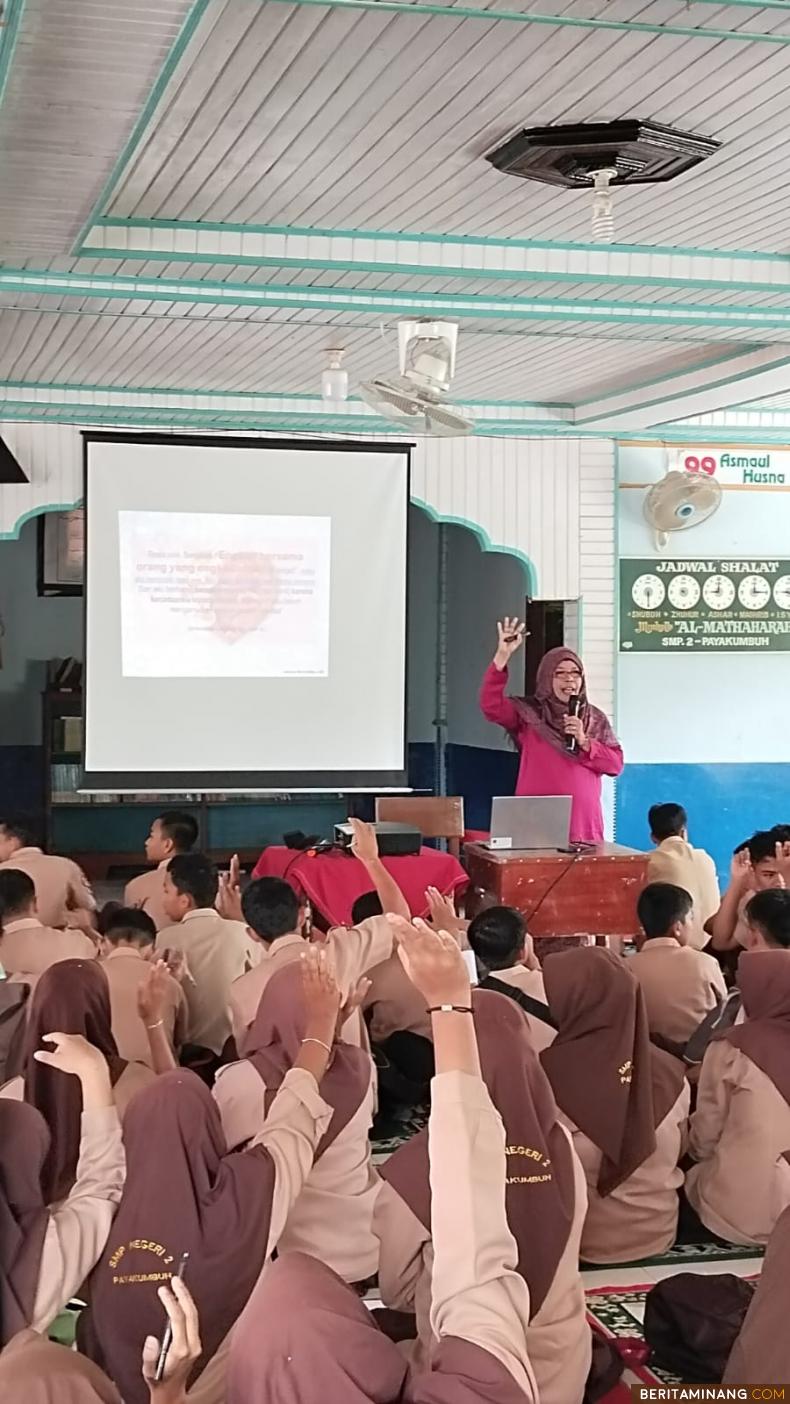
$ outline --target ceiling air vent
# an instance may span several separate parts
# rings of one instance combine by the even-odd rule
[[[650,122],[629,119],[614,122],[548,126],[523,130],[488,155],[486,159],[500,171],[523,178],[568,188],[589,188],[594,186],[596,172],[610,170],[613,186],[667,181],[688,170],[721,148],[717,141]]]

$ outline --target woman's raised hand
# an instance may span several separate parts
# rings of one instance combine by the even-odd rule
[[[512,617],[506,616],[497,623],[498,637],[498,645],[494,660],[495,665],[501,670],[507,666],[511,658],[521,645],[527,635],[526,624],[520,621],[517,616]]]

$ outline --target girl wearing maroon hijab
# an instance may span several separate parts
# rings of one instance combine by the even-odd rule
[[[50,1148],[50,1133],[42,1116],[35,1108],[17,1100],[0,1099],[0,1347],[25,1328],[46,1331],[94,1266],[105,1243],[123,1184],[124,1162],[118,1118],[113,1103],[109,1075],[104,1058],[82,1038],[55,1033],[49,1041],[56,1051],[40,1052],[37,1061],[50,1063],[57,1081],[80,1080],[82,1104],[81,1137],[75,1182],[69,1195],[58,1207],[47,1209],[42,1188],[42,1173]]]
[[[579,1404],[584,1393],[591,1360],[591,1334],[586,1319],[584,1293],[578,1266],[580,1240],[587,1206],[586,1180],[567,1131],[561,1126],[555,1100],[531,1041],[526,1018],[514,1003],[500,994],[476,990],[473,995],[474,1020],[484,1081],[505,1126],[507,1145],[506,1218],[518,1246],[518,1269],[529,1287],[531,1315],[526,1340],[542,1404]],[[383,1305],[416,1312],[422,1359],[431,1350],[430,1302],[432,1196],[430,1185],[427,1129],[398,1149],[380,1169],[383,1184],[376,1205],[374,1224],[381,1240],[379,1282]]]
[[[570,835],[571,842],[602,843],[604,834],[601,800],[601,776],[618,776],[624,766],[622,749],[605,714],[588,702],[583,663],[569,648],[554,648],[543,657],[538,669],[535,694],[530,697],[505,696],[509,661],[525,638],[524,626],[515,618],[506,618],[498,624],[498,649],[483,679],[479,706],[487,720],[504,727],[521,754],[516,795],[572,796]],[[578,699],[576,715],[571,715],[571,697]],[[574,751],[567,750],[569,740],[575,743]]]
[[[505,1132],[481,1076],[466,968],[454,938],[403,923],[398,934],[404,965],[431,1012],[437,1074],[433,1081],[429,1144],[434,1259],[432,1277],[432,1327],[440,1341],[431,1368],[412,1374],[399,1349],[379,1331],[374,1318],[350,1288],[324,1265],[300,1254],[284,1255],[260,1281],[233,1334],[226,1404],[395,1404],[537,1404],[538,1394],[527,1351],[526,1326],[530,1312],[527,1282],[516,1270],[518,1251],[505,1215]]]
[[[280,1239],[279,1252],[304,1251],[326,1263],[348,1282],[362,1282],[378,1269],[378,1244],[371,1227],[378,1183],[372,1168],[369,1134],[374,1108],[373,1063],[367,1051],[339,1042],[321,1087],[321,1096],[333,1110],[332,1121],[317,1147],[314,1164]],[[245,1043],[245,1058],[220,1070],[213,1090],[229,1149],[243,1147],[259,1132],[278,1089],[299,1055],[306,1022],[299,964],[294,962],[276,973],[266,985]]]
[[[126,1404],[145,1404],[147,1392],[139,1370],[140,1342],[161,1332],[162,1314],[156,1288],[176,1271],[183,1253],[189,1254],[186,1278],[200,1316],[202,1349],[190,1382],[200,1379],[201,1399],[224,1399],[224,1344],[278,1239],[311,1166],[316,1146],[327,1129],[333,1109],[318,1095],[318,1082],[325,1074],[331,1053],[339,1008],[339,993],[324,950],[314,945],[301,959],[307,1013],[300,1051],[271,1106],[266,1122],[247,1150],[228,1153],[218,1111],[207,1087],[194,1073],[182,1069],[162,1074],[132,1101],[122,1128],[127,1166],[126,1184],[106,1249],[91,1280],[89,1319],[80,1325],[83,1348],[112,1376]]]

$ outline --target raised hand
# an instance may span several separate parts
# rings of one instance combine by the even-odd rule
[[[232,856],[228,872],[220,872],[216,909],[224,919],[244,922],[240,881],[240,862],[237,854]]]
[[[357,818],[349,818],[349,823],[353,834],[351,850],[355,857],[365,864],[375,863],[379,856],[377,837],[375,827]]]
[[[33,1054],[36,1060],[62,1071],[82,1078],[87,1075],[105,1070],[107,1065],[103,1054],[81,1035],[53,1032],[42,1036],[44,1040],[55,1045],[54,1050],[38,1050]]]
[[[520,621],[517,616],[511,617],[505,616],[503,620],[497,622],[498,638],[498,644],[494,659],[495,665],[501,670],[507,666],[511,658],[521,645],[527,635],[526,624]]]
[[[425,999],[429,1008],[444,1004],[467,1007],[471,1004],[471,988],[468,970],[456,939],[447,931],[432,931],[425,922],[418,919],[410,923],[401,918],[389,916],[389,920],[393,926],[399,957],[409,978]]]
[[[138,988],[137,997],[138,1011],[144,1023],[149,1027],[162,1022],[167,1004],[167,994],[170,976],[168,964],[164,959],[152,961],[144,980]]]
[[[306,1037],[315,1038],[331,1045],[334,1039],[340,1011],[341,993],[336,980],[334,961],[331,949],[322,943],[308,944],[301,955],[302,978],[306,1016]]]
[[[754,875],[749,851],[745,848],[735,853],[732,858],[730,868],[730,876],[731,884],[736,884],[745,889],[753,883]]]
[[[443,895],[436,887],[428,887],[425,892],[429,910],[428,922],[435,931],[444,930],[457,937],[466,927],[467,923],[457,916],[452,896]]]

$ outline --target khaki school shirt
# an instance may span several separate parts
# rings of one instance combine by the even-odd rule
[[[682,946],[672,937],[657,937],[645,941],[641,950],[629,959],[628,968],[636,976],[645,998],[650,1032],[678,1044],[684,1044],[710,1011],[727,998],[727,988],[721,969],[715,958],[690,946]]]
[[[704,850],[694,848],[685,840],[676,835],[662,841],[648,857],[647,870],[647,883],[661,882],[673,884],[687,890],[692,899],[694,910],[694,929],[690,943],[698,950],[704,949],[710,939],[704,930],[705,923],[718,912],[720,904],[720,894],[717,874],[713,860]]]
[[[25,872],[33,882],[36,891],[37,913],[42,925],[58,928],[67,926],[71,914],[78,912],[93,913],[97,906],[87,879],[78,865],[68,858],[46,854],[39,848],[32,846],[18,849],[10,859],[0,865],[0,870],[14,869]]]

